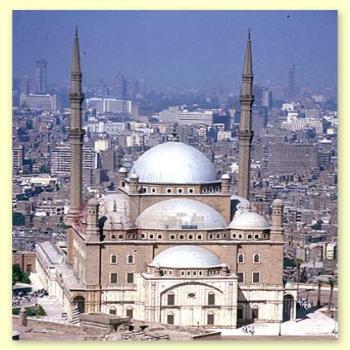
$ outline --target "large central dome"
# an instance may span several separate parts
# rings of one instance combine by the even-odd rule
[[[146,183],[184,184],[198,184],[216,181],[216,171],[214,165],[206,156],[196,149],[183,143],[177,142],[167,142],[156,146],[144,153],[134,164],[130,174],[136,173],[139,178],[139,182]]]

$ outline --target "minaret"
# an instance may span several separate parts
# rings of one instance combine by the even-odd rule
[[[82,75],[80,65],[80,58],[78,32],[76,28],[73,49],[73,54],[71,72],[71,88],[69,96],[71,113],[70,116],[70,121],[69,140],[71,156],[70,161],[70,208],[67,217],[67,224],[71,226],[79,221],[79,216],[82,200],[82,150],[84,131],[82,128],[82,104],[84,97],[82,90]],[[72,263],[73,258],[72,254],[73,248],[73,231],[70,229],[67,236],[68,250],[68,262]]]
[[[239,140],[239,168],[238,191],[238,195],[249,200],[250,190],[250,174],[251,152],[251,148],[253,136],[253,131],[251,130],[252,118],[252,105],[254,100],[253,91],[253,78],[252,59],[251,42],[250,29],[249,31],[245,54],[240,97],[241,114],[240,121],[240,127],[238,136]]]

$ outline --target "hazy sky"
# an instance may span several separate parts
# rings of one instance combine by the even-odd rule
[[[13,47],[14,77],[34,74],[34,61],[41,58],[48,59],[48,82],[61,82],[69,79],[73,36],[75,24],[79,27],[83,72],[85,81],[103,78],[108,81],[117,73],[143,78],[161,86],[170,85],[192,87],[237,87],[240,81],[247,30],[251,27],[253,46],[253,58],[255,81],[263,84],[286,85],[288,68],[292,61],[296,64],[296,79],[298,85],[324,86],[335,86],[337,77],[337,11],[331,11],[13,11]]]

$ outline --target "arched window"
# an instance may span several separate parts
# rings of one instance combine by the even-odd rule
[[[130,306],[129,305],[126,309],[126,316],[130,318],[133,318],[133,308]]]
[[[135,262],[135,256],[131,254],[130,254],[128,255],[127,256],[127,264],[134,264]]]
[[[117,264],[117,255],[113,254],[110,256],[110,263],[113,264]]]
[[[253,262],[256,263],[260,263],[260,255],[258,254],[254,254],[253,257]]]
[[[238,254],[237,257],[237,262],[240,263],[244,263],[244,254]]]
[[[117,310],[115,306],[110,306],[109,310],[109,314],[114,315],[118,314],[117,313]]]
[[[85,298],[81,296],[76,296],[73,300],[73,302],[77,307],[80,313],[84,313],[85,311]]]

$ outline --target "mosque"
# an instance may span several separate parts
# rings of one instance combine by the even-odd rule
[[[70,98],[71,108],[69,140],[71,151],[70,209],[66,219],[67,229],[67,246],[54,245],[50,241],[37,244],[37,273],[51,296],[55,295],[66,311],[70,319],[74,318],[74,309],[78,309],[80,313],[94,313],[98,312],[129,317],[138,320],[183,326],[200,326],[212,328],[236,327],[251,322],[278,322],[295,318],[296,289],[286,288],[283,282],[283,202],[277,198],[272,204],[272,214],[268,221],[254,211],[249,201],[250,157],[253,134],[251,127],[251,117],[254,98],[252,91],[253,81],[251,39],[249,34],[245,53],[240,100],[241,106],[241,121],[239,135],[240,159],[238,189],[238,195],[232,195],[229,173],[218,178],[216,169],[210,160],[198,150],[178,141],[175,133],[169,141],[151,148],[139,157],[129,172],[123,167],[119,169],[117,191],[98,198],[82,199],[82,151],[84,131],[82,127],[82,104],[83,100],[78,33],[74,40]]]

